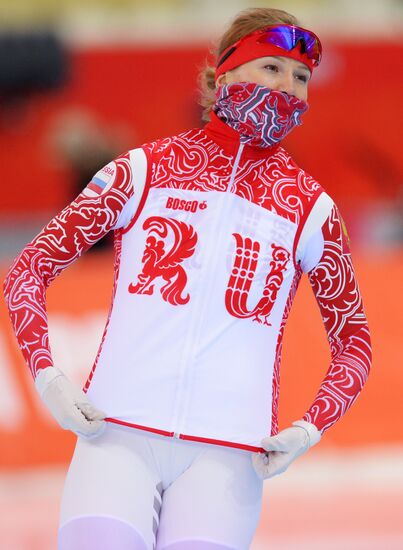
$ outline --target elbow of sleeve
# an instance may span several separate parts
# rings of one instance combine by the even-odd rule
[[[332,364],[337,365],[351,373],[355,372],[360,381],[360,390],[368,378],[372,363],[372,351],[370,334],[368,325],[366,322],[357,330],[344,337],[333,347]]]
[[[367,322],[357,333],[355,337],[355,346],[360,357],[365,364],[366,362],[368,373],[370,369],[372,364],[372,349],[370,332],[369,327]]]
[[[9,309],[11,309],[16,292],[26,285],[29,290],[28,294],[32,294],[35,288],[42,294],[45,290],[51,280],[49,271],[43,264],[43,255],[41,251],[31,246],[27,246],[15,260],[9,270],[3,282],[3,291],[6,303]]]

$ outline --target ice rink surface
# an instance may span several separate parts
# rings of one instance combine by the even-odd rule
[[[357,451],[345,450],[323,451],[315,449],[296,463],[283,475],[265,482],[264,500],[260,524],[250,550],[401,550],[403,546],[403,526],[402,515],[403,493],[403,447],[371,447]],[[14,472],[0,475],[0,548],[4,550],[55,550],[59,499],[63,483],[64,469],[51,469]]]

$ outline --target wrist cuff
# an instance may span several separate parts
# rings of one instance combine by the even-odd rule
[[[307,422],[303,420],[293,421],[292,425],[297,426],[302,428],[307,432],[309,439],[309,446],[311,447],[319,442],[321,438],[321,433],[315,425],[311,423]]]
[[[35,386],[40,396],[42,397],[50,383],[55,379],[60,376],[64,376],[64,373],[59,369],[55,367],[48,367],[39,370],[35,379]]]

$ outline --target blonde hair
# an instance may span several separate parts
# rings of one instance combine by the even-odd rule
[[[224,33],[218,43],[218,45],[213,52],[216,64],[223,51],[241,38],[256,30],[272,25],[281,24],[299,25],[298,20],[292,15],[282,10],[267,8],[252,8],[243,11],[238,14]],[[199,84],[200,99],[199,102],[203,109],[202,119],[208,122],[210,113],[215,102],[215,68],[207,63],[205,65],[200,72],[198,80]]]

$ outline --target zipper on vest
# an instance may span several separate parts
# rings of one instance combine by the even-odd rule
[[[231,173],[230,180],[226,192],[230,194],[233,190],[235,178],[240,159],[244,146],[244,144],[240,143],[235,159],[233,169]]]
[[[188,338],[192,341],[187,341],[187,356],[184,361],[184,367],[182,371],[182,377],[179,383],[180,387],[177,392],[176,397],[176,411],[173,424],[174,437],[180,438],[183,430],[184,414],[185,416],[188,407],[189,395],[189,365],[193,364],[194,343],[195,337],[197,338],[200,332],[200,326],[204,319],[204,311],[205,297],[200,304],[200,298],[209,295],[209,288],[204,288],[203,292],[199,294],[198,299],[199,305],[196,309],[199,313],[198,317],[192,320],[192,324]],[[216,238],[220,233],[219,229],[221,220],[225,215],[225,209],[228,208],[229,198],[227,194],[233,190],[236,175],[244,146],[244,144],[240,143],[235,158],[228,185],[226,191],[222,193],[219,210],[216,223],[211,231],[211,239],[209,245],[209,249],[214,250],[213,254],[212,265],[217,265],[218,255],[221,249],[221,244],[222,238]]]

